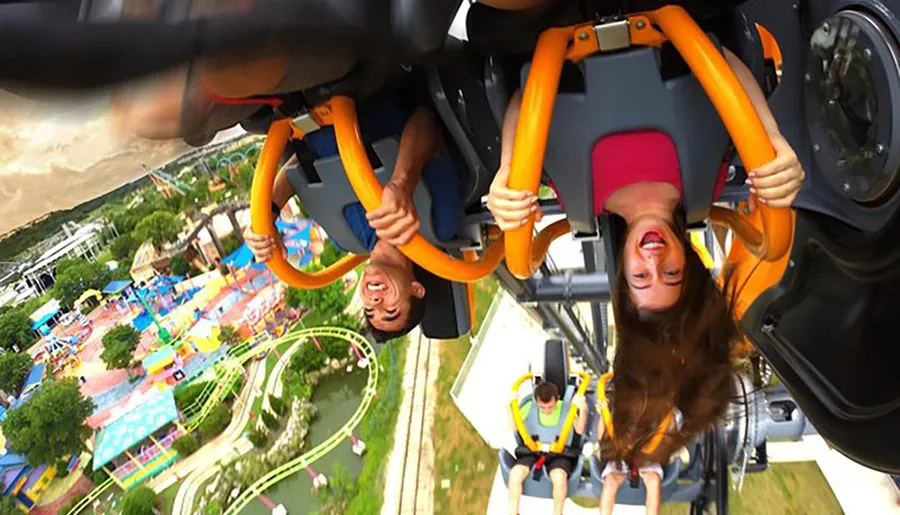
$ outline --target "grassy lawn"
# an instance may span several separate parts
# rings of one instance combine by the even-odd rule
[[[161,492],[158,493],[157,500],[157,504],[163,514],[167,514],[172,513],[172,511],[177,493],[182,483],[180,482],[176,482]]]
[[[729,503],[729,514],[737,515],[839,515],[843,513],[837,500],[816,463],[812,462],[772,464],[766,472],[747,475],[740,493],[731,492]],[[682,515],[687,512],[687,505],[664,505],[660,515]]]
[[[458,339],[440,341],[440,369],[437,384],[438,396],[433,427],[433,436],[435,452],[435,514],[481,514],[486,512],[496,466],[496,453],[484,441],[458,409],[450,396],[450,389],[471,347],[469,335]],[[476,298],[477,331],[497,290],[497,284],[491,278],[477,283]],[[444,480],[450,480],[450,486],[447,490],[440,486]]]

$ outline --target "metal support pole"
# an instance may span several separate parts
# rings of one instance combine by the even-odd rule
[[[608,332],[607,307],[606,302],[593,302],[590,304],[595,338],[595,344],[599,349],[599,355],[606,356],[606,349],[609,344]],[[604,249],[600,246],[598,242],[590,241],[582,242],[582,247],[586,272],[594,274],[595,273],[606,275],[606,271],[605,260],[603,256]]]
[[[574,274],[570,272],[565,273],[528,279],[527,283],[533,294],[532,301],[540,303],[576,302],[591,302],[595,304],[610,300],[610,288],[608,278],[605,274],[594,273],[590,274]],[[598,335],[602,336],[606,332],[601,330]],[[519,299],[525,302],[529,299]]]
[[[603,370],[604,359],[596,354],[594,346],[590,344],[591,336],[581,323],[570,304],[559,303],[555,305],[546,303],[537,303],[533,301],[534,293],[527,282],[518,280],[510,273],[505,264],[501,264],[497,269],[494,274],[505,290],[518,299],[525,310],[534,318],[540,321],[545,328],[559,330],[562,335],[585,360],[590,368],[596,371]],[[541,272],[546,275],[550,275],[550,270],[546,265],[542,265]]]

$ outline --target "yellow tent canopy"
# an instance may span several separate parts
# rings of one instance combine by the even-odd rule
[[[88,300],[93,297],[99,302],[102,298],[102,294],[99,290],[91,289],[82,293],[82,294],[74,303],[75,306],[79,306]]]

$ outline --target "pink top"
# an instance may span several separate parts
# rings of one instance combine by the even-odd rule
[[[595,216],[605,212],[604,206],[613,193],[626,186],[641,182],[665,182],[673,185],[678,191],[682,193],[682,184],[677,152],[674,143],[669,136],[662,132],[653,130],[646,130],[614,134],[603,138],[596,143],[592,150],[593,192]],[[718,198],[725,184],[727,175],[727,163],[723,163],[720,169],[714,191],[714,198]],[[557,191],[557,197],[562,201]]]

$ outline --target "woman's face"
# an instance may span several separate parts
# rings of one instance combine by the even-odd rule
[[[685,263],[684,247],[681,238],[676,236],[667,222],[653,215],[640,218],[629,227],[623,254],[625,278],[628,284],[630,298],[638,310],[658,311],[665,310],[673,306],[678,300],[681,294]]]

